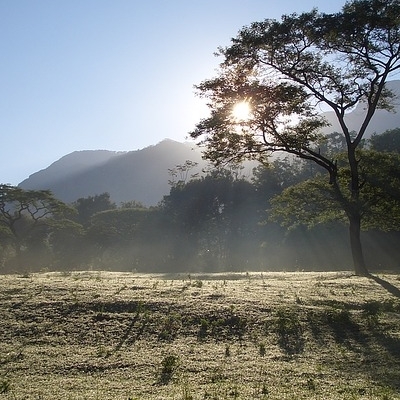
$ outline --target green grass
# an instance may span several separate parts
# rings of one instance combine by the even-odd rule
[[[12,275],[0,276],[0,399],[89,399],[154,400],[164,399],[187,400],[258,399],[366,399],[387,400],[400,399],[400,300],[397,296],[400,280],[397,275],[379,275],[379,281],[353,276],[349,273],[288,273],[188,275],[153,275],[103,272],[34,273],[27,277]]]

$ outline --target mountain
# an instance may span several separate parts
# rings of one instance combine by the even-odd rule
[[[67,155],[52,164],[47,168],[31,175],[18,186],[24,189],[50,189],[58,199],[68,203],[75,201],[79,198],[92,196],[106,192],[110,193],[111,200],[117,203],[135,200],[149,206],[157,204],[163,196],[169,193],[170,188],[168,182],[170,178],[168,170],[183,164],[188,160],[199,163],[192,173],[199,172],[208,164],[201,157],[201,150],[188,143],[181,143],[167,139],[155,145],[140,150],[127,152],[115,152],[103,150],[83,151],[77,151]]]
[[[68,203],[75,201],[79,198],[91,196],[108,192],[112,200],[117,203],[135,200],[149,206],[157,204],[171,190],[168,182],[170,178],[168,170],[184,164],[188,160],[199,163],[192,173],[200,172],[207,164],[201,157],[201,152],[199,148],[192,144],[178,142],[167,139],[155,145],[137,151],[123,152],[114,152],[105,150],[83,151],[77,151],[67,155],[52,164],[47,168],[31,175],[18,186],[24,189],[50,189],[56,197]],[[400,127],[400,80],[388,82],[388,86],[398,96],[394,103],[395,112],[390,112],[383,110],[377,110],[371,121],[365,136],[369,137],[374,133],[381,133],[386,130]],[[360,126],[364,114],[362,102],[346,115],[346,120],[351,130],[357,130]],[[332,124],[324,129],[325,134],[341,130],[333,112],[325,112],[323,116]],[[245,170],[248,175],[254,164],[250,164]]]
[[[125,153],[102,150],[98,150],[94,151],[86,150],[84,151],[76,151],[65,156],[52,164],[47,168],[31,175],[18,186],[25,188],[26,184],[32,188],[39,188],[55,184],[60,181],[106,163],[112,158]]]

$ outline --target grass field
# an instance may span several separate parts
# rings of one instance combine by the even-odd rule
[[[381,274],[375,279],[357,277],[347,273],[268,273],[196,275],[151,275],[103,272],[73,272],[0,276],[0,399],[119,399],[130,400],[167,399],[186,400],[259,399],[400,399],[400,279],[399,275]]]

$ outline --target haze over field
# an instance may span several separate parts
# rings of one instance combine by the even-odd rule
[[[398,85],[397,74],[400,69],[399,26],[400,3],[396,0],[385,2],[353,0],[334,13],[314,8],[300,14],[293,8],[279,20],[257,16],[230,41],[226,38],[218,52],[224,59],[214,77],[204,79],[197,88],[208,107],[209,116],[198,115],[189,137],[202,140],[205,157],[215,163],[216,168],[207,170],[198,180],[190,180],[191,168],[198,165],[189,161],[159,163],[169,151],[161,152],[148,164],[149,156],[132,163],[131,155],[148,154],[163,143],[182,143],[163,141],[139,151],[117,152],[113,149],[74,151],[49,167],[47,182],[42,169],[23,182],[25,188],[40,189],[27,191],[9,184],[1,184],[2,239],[3,264],[11,270],[29,263],[33,269],[49,266],[56,268],[71,265],[162,271],[195,269],[210,270],[242,269],[245,264],[257,269],[269,266],[300,268],[299,257],[295,254],[284,262],[276,247],[288,243],[286,234],[296,229],[296,249],[306,235],[302,228],[310,228],[319,239],[313,255],[303,248],[301,265],[306,269],[337,268],[344,265],[333,254],[331,243],[340,244],[343,229],[347,224],[354,272],[367,277],[369,266],[381,269],[389,267],[396,258],[387,263],[384,256],[373,251],[376,259],[365,261],[361,237],[363,229],[378,232],[387,244],[390,230],[394,241],[399,231],[399,125],[398,114],[378,111],[380,107],[391,111],[393,97],[385,85]],[[133,49],[116,35],[103,36],[110,17],[118,19],[117,32],[131,26],[103,2],[90,14],[99,17],[85,34],[101,29],[95,46],[88,46],[85,35],[78,41],[79,26],[67,40],[61,25],[54,30],[59,50],[72,38],[73,50],[89,50],[90,79],[81,81],[71,72],[84,71],[74,63],[65,73],[75,92],[88,101],[87,92],[101,99],[101,107],[79,107],[80,115],[95,115],[96,134],[90,140],[91,145],[103,136],[117,144],[121,125],[114,123],[110,134],[110,121],[119,120],[109,111],[126,109],[115,99],[106,103],[98,90],[111,83],[104,78],[113,76],[111,86],[129,90],[129,85],[109,65],[122,65],[111,51],[105,63],[98,63],[99,42],[111,40],[118,50]],[[135,67],[142,60],[150,61],[147,51],[152,49],[162,74],[146,74],[136,69],[134,76],[152,84],[162,75],[162,84],[172,84],[167,97],[162,86],[135,86],[136,93],[130,109],[136,113],[132,121],[145,120],[147,129],[168,134],[167,104],[172,105],[186,76],[173,77],[167,67],[172,64],[174,73],[184,65],[172,50],[181,49],[179,41],[170,41],[173,28],[159,31],[169,40],[167,53],[164,46],[157,51],[160,34],[156,30],[140,36],[140,51],[135,53]],[[158,207],[146,207],[156,201],[138,197],[168,170],[172,179],[163,178],[171,193],[160,193]],[[60,79],[60,90],[52,100],[65,99],[63,115],[68,115],[64,129],[73,121],[76,134],[84,133],[86,120],[78,118],[67,106],[70,96],[63,97]],[[250,180],[243,179],[238,168],[225,163],[247,160],[261,162]],[[169,108],[168,116],[180,122],[195,109],[188,103],[183,106]],[[54,59],[41,71],[47,83],[54,81],[53,67],[67,55],[59,52],[60,59]],[[48,140],[43,132],[32,133],[36,144],[58,146],[57,139]],[[331,109],[336,120],[321,134],[326,125],[321,113]],[[34,104],[49,105],[44,84],[40,93],[42,100]],[[62,9],[67,20],[77,10],[73,7]],[[126,193],[119,200],[114,190],[118,183]],[[271,153],[289,155],[284,159],[267,160]],[[49,27],[55,21],[50,12],[43,27]],[[58,124],[60,114],[46,112]],[[95,76],[96,90],[88,90]],[[194,40],[189,40],[191,49],[197,49]],[[146,137],[153,142],[154,136],[146,131]],[[168,12],[162,22],[172,21]],[[135,32],[145,33],[148,24]],[[178,10],[197,11],[183,6]],[[75,160],[69,170],[67,160]],[[28,52],[34,62],[37,54]],[[46,4],[52,11],[61,9]],[[203,26],[208,35],[214,31]],[[323,241],[322,229],[329,239]],[[224,23],[230,13],[224,11]],[[160,246],[153,252],[156,240]],[[153,170],[153,177],[144,174]],[[32,61],[32,71],[38,66]],[[67,142],[74,143],[74,135]]]

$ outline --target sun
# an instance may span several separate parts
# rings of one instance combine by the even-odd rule
[[[241,122],[246,121],[250,118],[251,113],[251,109],[250,105],[248,101],[242,101],[235,104],[232,110],[232,115],[237,122]]]

